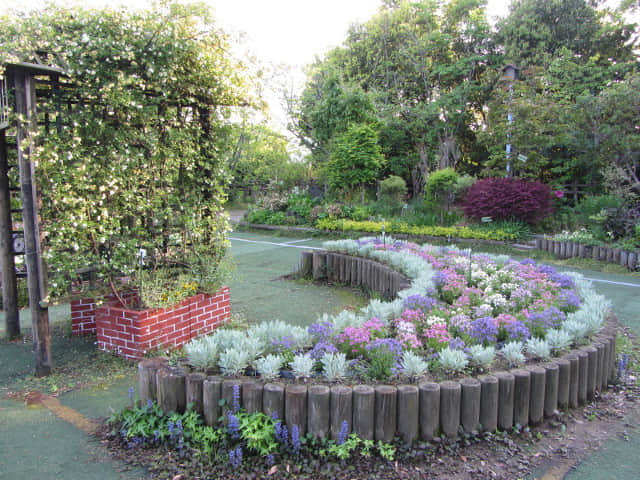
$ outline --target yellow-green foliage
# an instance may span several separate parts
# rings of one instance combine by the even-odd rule
[[[398,222],[385,222],[385,232],[391,234],[398,233],[423,236],[446,237],[472,239],[507,241],[515,239],[515,235],[498,229],[490,231],[486,231],[468,227],[414,226]],[[340,219],[330,219],[326,218],[318,220],[316,227],[323,230],[340,231],[355,231],[362,232],[381,233],[382,229],[382,223],[370,221],[356,221]]]

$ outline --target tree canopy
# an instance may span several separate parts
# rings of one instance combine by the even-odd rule
[[[636,26],[625,21],[621,15],[587,0],[515,0],[508,13],[493,29],[487,21],[484,0],[453,0],[448,2],[395,0],[386,2],[375,17],[351,28],[342,46],[334,49],[311,67],[307,85],[296,106],[294,131],[311,148],[317,161],[326,162],[349,125],[366,123],[379,132],[378,141],[386,160],[382,175],[401,175],[416,193],[421,193],[431,172],[449,167],[479,176],[506,175],[508,162],[518,175],[562,183],[600,184],[603,172],[612,159],[593,139],[583,113],[584,108],[601,109],[607,92],[631,84],[638,69]],[[513,84],[502,75],[504,66],[515,63],[521,75]],[[600,116],[600,128],[615,129],[613,123]],[[505,152],[505,143],[511,143],[513,152],[509,160]],[[639,134],[626,129],[625,139]],[[519,156],[528,160],[514,163]]]

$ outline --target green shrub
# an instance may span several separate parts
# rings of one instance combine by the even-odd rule
[[[435,199],[441,203],[449,201],[449,197],[453,195],[454,190],[454,186],[457,182],[459,178],[458,174],[451,168],[447,168],[445,169],[436,171],[430,174],[426,182],[425,193],[428,198]]]
[[[461,238],[485,240],[489,240],[508,241],[516,239],[514,234],[497,229],[488,231],[477,228],[463,227],[424,226],[410,225],[400,222],[392,222],[385,222],[385,230],[387,234],[400,233],[422,236]],[[316,228],[324,230],[349,232],[350,231],[360,232],[381,233],[382,229],[382,222],[368,221],[357,222],[352,220],[332,219],[320,219],[316,224]]]
[[[407,185],[403,178],[392,175],[380,183],[380,194],[379,199],[384,202],[387,202],[392,205],[397,205],[399,206],[405,202],[407,194]]]

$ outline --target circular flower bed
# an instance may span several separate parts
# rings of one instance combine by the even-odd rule
[[[389,380],[395,377],[417,378],[428,374],[449,374],[485,370],[495,363],[505,367],[515,366],[532,359],[545,359],[579,342],[600,329],[611,305],[592,289],[590,283],[579,275],[558,273],[553,267],[535,264],[532,260],[515,261],[505,256],[475,254],[455,248],[424,245],[390,239],[365,238],[357,241],[349,240],[326,242],[324,248],[353,255],[369,257],[389,265],[410,277],[413,283],[392,302],[373,301],[359,312],[345,311],[335,316],[325,315],[307,329],[276,321],[254,325],[245,331],[221,329],[208,337],[194,341],[185,348],[189,361],[197,368],[219,368],[224,375],[241,375],[250,366],[266,379],[280,376],[282,368],[291,370],[290,376],[301,377],[323,375],[329,382],[353,375],[362,380]]]

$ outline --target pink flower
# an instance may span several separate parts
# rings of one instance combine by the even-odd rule
[[[564,192],[559,190],[556,190],[555,193],[556,198],[563,198],[564,196]]]

